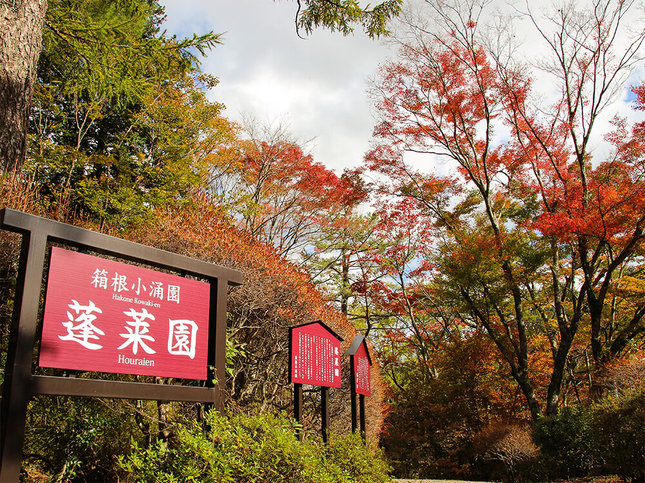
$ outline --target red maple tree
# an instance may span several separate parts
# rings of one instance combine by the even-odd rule
[[[529,70],[485,38],[484,10],[473,3],[433,5],[435,26],[410,23],[407,37],[401,36],[400,59],[386,64],[372,90],[381,119],[373,132],[377,143],[366,156],[366,167],[385,176],[379,192],[414,200],[417,212],[434,231],[431,239],[440,246],[439,255],[431,258],[440,273],[433,279],[462,302],[461,313],[484,329],[496,346],[525,397],[533,417],[557,412],[570,368],[581,362],[579,355],[588,343],[597,369],[627,348],[626,342],[642,334],[645,304],[621,301],[615,280],[638,272],[645,202],[639,146],[643,126],[639,124],[610,135],[616,152],[605,159],[592,159],[591,145],[598,136],[595,127],[612,94],[638,58],[644,37],[641,32],[624,44],[618,41],[630,10],[624,2],[606,2],[601,8],[575,11],[569,6],[554,13],[546,24],[530,12],[524,14],[554,59],[546,69],[558,85],[560,98],[548,103],[538,101]],[[423,170],[423,165],[447,160],[447,169]],[[546,353],[547,368],[534,353]],[[643,100],[641,87],[635,91]]]

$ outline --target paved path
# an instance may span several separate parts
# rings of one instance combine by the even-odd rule
[[[396,483],[488,483],[486,482],[480,482],[461,480],[444,480],[422,479],[394,479],[393,482]]]

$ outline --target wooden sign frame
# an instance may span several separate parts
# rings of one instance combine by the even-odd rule
[[[21,234],[22,239],[18,274],[0,412],[0,482],[14,482],[19,480],[28,403],[37,394],[211,403],[217,409],[223,409],[223,386],[225,382],[227,288],[243,283],[243,276],[241,272],[183,256],[11,209],[6,208],[0,211],[0,228]],[[209,374],[204,387],[130,382],[42,375],[34,374],[34,349],[37,340],[40,302],[44,271],[51,243],[75,248],[150,266],[204,279],[210,284],[209,338],[208,347]]]

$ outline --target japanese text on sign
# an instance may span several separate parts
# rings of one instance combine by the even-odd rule
[[[46,367],[198,379],[205,379],[207,367],[209,304],[210,285],[206,283],[148,269],[53,247],[50,262],[39,365]]]
[[[291,352],[291,380],[295,383],[329,387],[341,387],[340,362],[340,340],[321,323],[312,323],[292,329]]]

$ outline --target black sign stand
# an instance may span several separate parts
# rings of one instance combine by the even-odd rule
[[[302,421],[303,395],[303,391],[302,384],[296,383],[294,385],[294,418],[300,425]],[[297,430],[297,435],[299,440],[302,441],[303,437],[303,433],[300,427]]]
[[[365,395],[360,394],[362,395],[359,395],[360,417],[360,434],[365,441],[366,437],[366,424],[365,401]]]
[[[321,427],[322,439],[325,444],[328,440],[328,429],[330,425],[329,408],[329,387],[321,387],[321,420],[322,422]]]
[[[244,278],[241,272],[58,222],[10,209],[3,209],[0,213],[0,228],[22,234],[22,242],[13,316],[10,333],[0,413],[0,482],[19,482],[27,410],[30,399],[37,394],[211,403],[217,409],[223,409],[222,387],[225,381],[226,313],[227,287],[241,284]],[[210,284],[209,345],[208,362],[215,368],[209,372],[205,387],[142,383],[41,375],[34,374],[32,369],[34,348],[36,344],[41,288],[49,242],[58,243],[182,273],[206,279]]]
[[[359,411],[357,407],[357,394],[355,385],[354,376],[352,376],[352,380],[350,393],[351,405],[351,412],[352,432],[356,432],[358,428],[359,420]],[[353,375],[354,373],[354,357],[350,355],[350,370]],[[364,412],[360,411],[361,432],[364,425]],[[360,395],[361,397],[361,402],[364,396]]]
[[[329,403],[329,387],[321,386],[321,433],[324,444],[328,442],[328,429],[330,426]],[[293,340],[293,330],[297,328],[312,324],[321,324],[329,333],[340,341],[344,340],[339,336],[325,324],[320,321],[316,321],[289,328],[289,366],[288,370],[290,381],[292,376]],[[294,383],[294,418],[298,423],[302,423],[303,393],[303,388],[301,383]],[[299,428],[298,433],[298,439],[302,441],[303,433]]]
[[[365,344],[365,350],[371,367],[371,359],[367,345],[364,336],[355,336],[350,347],[345,354],[350,357],[351,391],[350,389],[351,407],[352,433],[360,430],[361,437],[365,440],[366,436],[365,396],[364,394],[358,394],[356,387],[355,355],[362,344]],[[357,406],[357,395],[358,397],[358,409]]]

